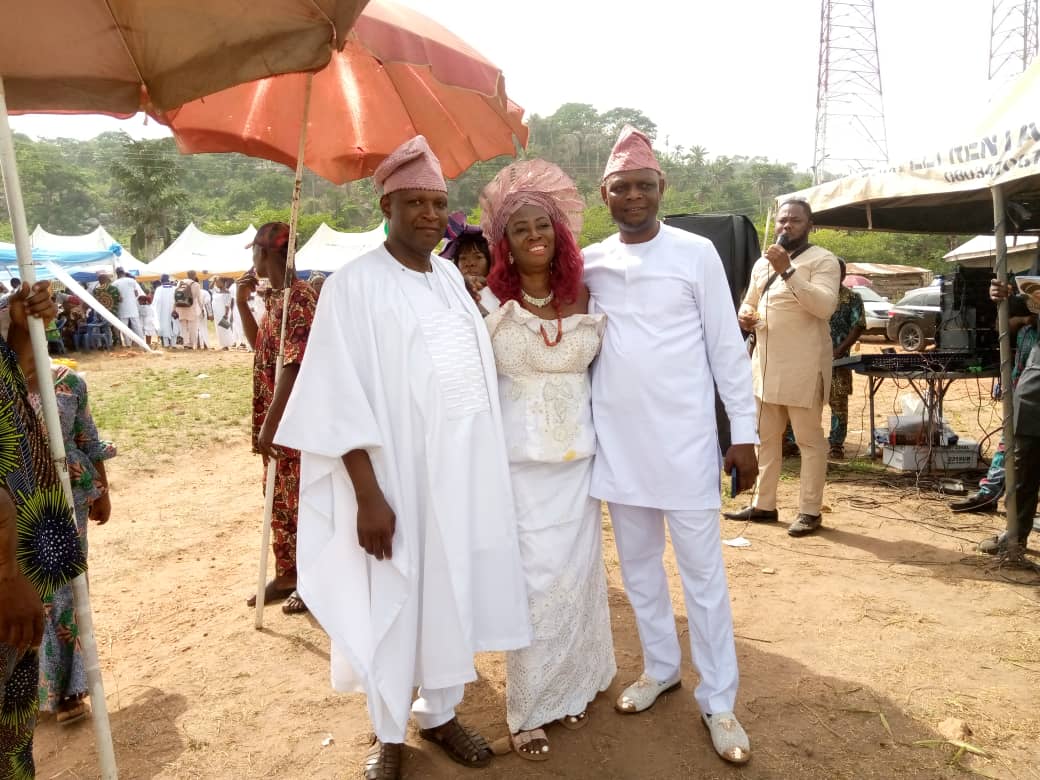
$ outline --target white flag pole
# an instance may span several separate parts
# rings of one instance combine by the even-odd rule
[[[72,583],[78,632],[91,699],[92,715],[102,779],[114,780],[118,777],[108,713],[93,627],[86,575],[75,577]],[[12,223],[22,283],[31,289],[36,277],[7,108],[3,80],[0,76],[0,158],[10,218]],[[50,361],[44,324],[39,318],[29,317],[28,327],[37,374],[42,407],[47,428],[52,460],[63,487],[70,510],[74,513],[74,503],[53,382],[50,375]]]

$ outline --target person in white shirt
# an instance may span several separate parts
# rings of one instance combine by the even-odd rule
[[[347,264],[325,283],[298,374],[274,442],[301,451],[300,510],[297,543],[298,592],[332,639],[332,679],[337,691],[364,691],[376,740],[364,761],[366,778],[399,778],[409,713],[417,719],[420,737],[441,746],[452,759],[468,767],[486,766],[492,757],[485,740],[454,717],[466,683],[476,680],[474,652],[516,649],[530,644],[531,632],[497,387],[495,360],[487,329],[458,272],[450,262],[432,254],[444,233],[448,218],[446,188],[438,161],[421,135],[400,146],[375,170],[374,181],[383,194],[379,204],[389,224],[386,243]]]
[[[157,322],[158,334],[163,347],[175,347],[180,330],[178,319],[174,318],[175,306],[174,300],[175,286],[168,274],[162,274],[159,283],[153,285],[152,297],[154,314]]]
[[[216,324],[217,347],[226,351],[235,345],[235,327],[234,323],[237,316],[235,302],[230,291],[230,279],[221,277],[215,279],[212,294],[212,317]]]
[[[144,334],[141,319],[139,298],[145,294],[138,282],[121,267],[116,267],[117,280],[112,285],[118,290],[120,295],[117,313],[118,318],[131,329],[134,333],[143,338]],[[121,332],[120,336],[123,347],[129,347],[132,341]]]
[[[152,296],[148,294],[144,294],[138,298],[139,314],[142,325],[143,333],[147,345],[151,348],[152,344],[152,339],[158,335],[158,324],[152,301]]]
[[[593,416],[598,442],[591,487],[592,495],[608,502],[626,592],[634,609],[643,652],[644,674],[617,699],[616,708],[624,714],[649,709],[660,695],[681,685],[681,653],[663,560],[666,518],[684,590],[692,657],[701,679],[694,694],[717,753],[728,762],[743,763],[750,759],[749,740],[733,713],[739,681],[729,596],[720,542],[720,468],[723,464],[717,437],[714,386],[725,404],[734,443],[725,455],[725,471],[736,468],[741,489],[751,489],[756,476],[756,411],[750,365],[737,321],[721,259],[709,240],[660,223],[656,217],[665,182],[647,136],[630,126],[624,127],[603,175],[601,194],[621,232],[585,249],[585,281],[596,309],[606,314],[607,326],[600,355],[593,367]]]

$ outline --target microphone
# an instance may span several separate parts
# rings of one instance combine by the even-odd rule
[[[793,242],[792,241],[789,235],[785,233],[781,233],[778,237],[775,243],[786,251],[790,249]]]

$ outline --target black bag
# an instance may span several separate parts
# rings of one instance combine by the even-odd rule
[[[187,308],[192,306],[194,302],[192,291],[192,280],[181,280],[175,289],[174,296],[174,306],[180,308]]]

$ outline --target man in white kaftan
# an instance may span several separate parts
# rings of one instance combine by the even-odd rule
[[[597,309],[607,315],[607,327],[600,355],[593,368],[593,412],[598,444],[592,479],[592,495],[608,502],[626,591],[635,612],[644,658],[644,675],[618,697],[617,709],[630,714],[650,708],[660,694],[680,686],[681,654],[663,561],[666,518],[684,589],[692,656],[701,679],[694,694],[718,754],[730,762],[743,763],[751,757],[747,738],[733,714],[738,676],[731,612],[719,533],[719,474],[722,463],[717,436],[713,384],[717,386],[730,420],[733,444],[726,457],[726,469],[736,466],[742,486],[750,488],[757,473],[755,411],[750,368],[720,258],[710,241],[658,222],[657,212],[664,181],[647,137],[633,127],[624,128],[605,172],[602,194],[621,232],[585,250],[585,280]]]
[[[496,382],[495,362],[488,333],[459,273],[451,263],[431,254],[447,224],[447,198],[439,166],[421,135],[401,147],[377,169],[375,180],[385,191],[380,203],[389,222],[387,243],[347,264],[324,285],[298,378],[274,441],[301,451],[300,517],[297,541],[298,591],[332,639],[332,682],[337,691],[364,691],[377,741],[366,760],[366,777],[397,776],[410,709],[421,732],[466,766],[485,766],[492,756],[484,741],[460,725],[453,714],[467,683],[476,679],[474,651],[517,649],[530,643],[530,630]],[[468,741],[460,751],[448,745],[462,733]]]
[[[171,347],[175,345],[179,330],[179,321],[173,318],[175,285],[170,281],[169,275],[163,274],[158,285],[153,288],[153,309],[158,325],[158,333],[163,347]]]

